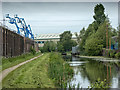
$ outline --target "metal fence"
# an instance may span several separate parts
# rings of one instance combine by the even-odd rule
[[[2,53],[1,52],[2,56],[8,57],[17,56],[27,52],[31,52],[30,51],[31,46],[33,49],[35,46],[35,50],[38,51],[38,48],[34,41],[28,38],[26,38],[12,31],[11,31],[4,27],[0,26],[1,30],[0,28],[0,42],[3,42],[1,43],[0,44],[1,45],[0,48],[1,48],[3,52]]]

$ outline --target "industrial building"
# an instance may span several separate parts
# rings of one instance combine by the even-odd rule
[[[60,40],[60,36],[58,36],[62,33],[59,33],[55,34],[40,34],[40,35],[35,37],[34,39],[36,42],[37,44],[38,42],[39,47],[43,47],[44,43],[47,41],[54,41],[56,43]],[[77,39],[74,32],[73,34],[72,32],[72,40],[77,40]]]

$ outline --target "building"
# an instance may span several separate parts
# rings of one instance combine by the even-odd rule
[[[56,43],[60,40],[60,36],[59,36],[61,33],[57,34],[41,34],[38,36],[36,36],[34,40],[36,41],[37,44],[38,42],[39,47],[43,47],[44,43],[47,41],[52,41]],[[77,40],[77,39],[74,33],[72,33],[72,40]]]
[[[111,49],[114,50],[112,49],[117,50],[118,50],[118,36],[116,36],[112,37],[112,38],[114,42],[111,44]]]

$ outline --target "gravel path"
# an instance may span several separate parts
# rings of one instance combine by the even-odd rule
[[[43,55],[44,54],[40,55],[31,59],[26,61],[14,66],[4,70],[0,73],[0,84],[2,81],[9,73],[22,65],[23,65],[39,57]]]

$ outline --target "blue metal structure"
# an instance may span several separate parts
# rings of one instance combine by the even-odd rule
[[[13,20],[14,21],[18,31],[17,33],[20,34],[20,30],[23,31],[24,31],[25,37],[28,37],[28,39],[30,34],[31,38],[32,39],[34,40],[34,34],[33,36],[32,31],[30,25],[27,26],[26,22],[25,22],[24,18],[20,18],[16,15],[15,14],[14,18],[9,17],[9,14],[7,14],[6,18],[9,18],[10,20],[11,21]],[[18,27],[17,23],[19,23],[22,25],[22,28]],[[9,23],[13,24],[13,22],[10,22]],[[17,18],[17,22],[16,21]]]
[[[8,13],[6,16],[6,18],[7,18],[11,19],[9,21],[10,24],[15,24],[17,28],[17,33],[20,34],[20,31],[16,21],[16,19],[10,17]]]
[[[28,25],[29,31],[30,34],[32,39],[34,40],[34,34],[33,36],[32,31],[30,25]]]

